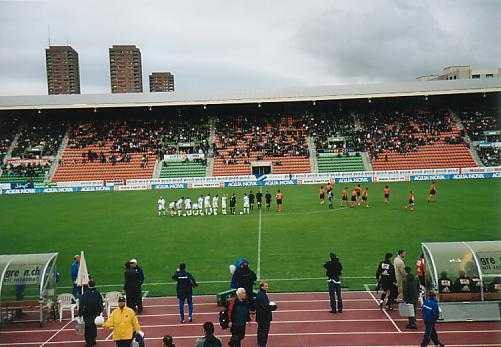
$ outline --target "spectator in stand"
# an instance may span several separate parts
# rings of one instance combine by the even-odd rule
[[[208,321],[203,324],[204,336],[205,337],[198,338],[195,344],[195,347],[222,347],[222,343],[221,343],[220,339],[214,336],[214,326],[212,322]]]

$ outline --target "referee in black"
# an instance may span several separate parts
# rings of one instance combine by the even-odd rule
[[[330,253],[330,260],[325,263],[323,267],[324,267],[326,271],[326,275],[328,279],[328,286],[330,299],[331,313],[341,313],[343,309],[341,294],[341,282],[340,277],[342,273],[342,266],[338,257],[334,253]]]

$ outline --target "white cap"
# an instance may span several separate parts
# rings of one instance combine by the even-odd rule
[[[132,263],[136,263],[137,265],[137,260],[136,259],[132,259],[128,262]]]

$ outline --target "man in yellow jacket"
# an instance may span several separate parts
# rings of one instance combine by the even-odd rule
[[[114,309],[103,326],[113,330],[113,339],[116,343],[117,347],[131,347],[132,340],[136,333],[140,331],[140,328],[138,320],[134,310],[125,306],[125,297],[120,297],[118,301],[119,308]]]

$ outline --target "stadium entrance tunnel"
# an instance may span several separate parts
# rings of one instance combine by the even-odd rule
[[[501,320],[501,241],[478,241],[474,242],[444,242],[422,243],[422,249],[426,263],[425,278],[425,287],[429,290],[436,290],[438,298],[442,321],[492,321]]]
[[[56,264],[58,253],[48,253],[44,254],[28,254],[0,255],[0,325],[11,322],[29,322],[38,321],[41,325],[47,321],[50,314],[54,312],[54,306],[56,302]]]

